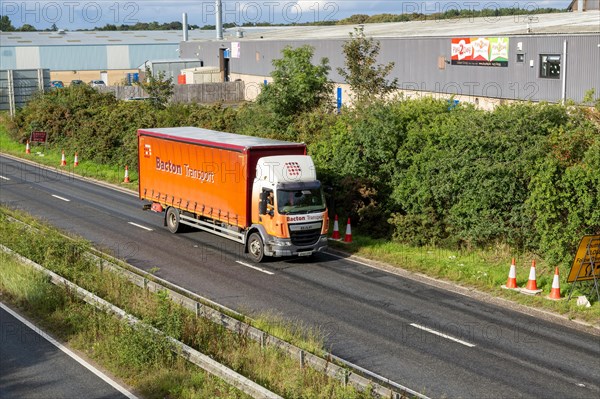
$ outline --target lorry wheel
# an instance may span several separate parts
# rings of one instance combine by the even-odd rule
[[[179,215],[179,211],[173,207],[169,207],[167,210],[166,215],[166,225],[168,229],[171,233],[177,233],[181,231],[182,230],[181,225],[179,222],[180,220]]]
[[[264,247],[262,239],[258,233],[252,233],[249,238],[248,243],[248,254],[251,260],[259,264],[263,259],[264,255]]]

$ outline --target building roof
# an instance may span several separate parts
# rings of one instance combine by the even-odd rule
[[[578,13],[557,13],[533,15],[530,21],[527,15],[515,16],[470,18],[369,24],[364,24],[364,31],[367,36],[379,38],[428,37],[496,36],[505,35],[559,34],[600,33],[600,11],[589,11]],[[275,27],[258,32],[245,31],[242,39],[225,36],[225,40],[239,41],[250,40],[264,40],[341,39],[347,39],[356,25],[336,25],[332,26],[297,26]],[[234,36],[234,32],[230,32],[230,36]]]
[[[398,38],[409,37],[486,36],[531,34],[555,34],[600,33],[600,11],[558,13],[534,15],[530,21],[526,15],[491,18],[473,18],[368,24],[364,25],[365,34],[370,37],[382,38],[387,37]],[[5,47],[85,45],[124,45],[179,44],[183,39],[182,30],[168,31],[78,31],[44,32],[0,32],[0,39]],[[302,26],[256,27],[241,28],[244,38],[237,37],[239,28],[225,29],[224,40],[238,41],[255,40],[346,39],[356,25],[334,25],[332,26]],[[215,30],[190,30],[188,36],[190,41],[215,40]]]
[[[4,32],[0,31],[0,39],[3,46],[12,47],[37,46],[94,45],[137,45],[160,44],[179,44],[183,39],[183,34],[181,30],[162,30],[158,31],[70,31],[48,32]],[[207,40],[215,38],[216,35],[214,30],[190,30],[187,37],[191,40]],[[245,28],[244,32],[261,32],[266,28]],[[235,31],[226,30],[230,35],[235,36]]]

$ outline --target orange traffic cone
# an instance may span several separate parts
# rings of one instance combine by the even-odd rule
[[[125,166],[125,170],[124,179],[123,183],[130,183],[129,175],[128,170],[128,166]]]
[[[345,235],[344,242],[349,243],[353,242],[352,241],[351,224],[351,222],[350,218],[348,218],[346,231]]]
[[[529,279],[525,288],[521,289],[520,292],[531,295],[534,295],[539,293],[543,290],[538,289],[537,287],[536,274],[535,264],[535,260],[536,259],[532,260],[532,265],[530,269],[530,272]]]
[[[338,216],[336,213],[334,221],[334,226],[332,236],[331,238],[334,240],[340,240],[341,238],[339,230]]]
[[[559,279],[559,269],[560,268],[556,267],[551,290],[550,294],[548,298],[554,300],[558,300],[562,299],[561,296],[560,292]]]
[[[74,158],[74,167],[77,167],[79,165],[78,158],[78,154],[76,151]]]
[[[66,160],[64,150],[62,152],[61,158],[61,162],[60,166],[66,166]]]
[[[502,285],[501,288],[508,289],[518,289],[516,278],[516,271],[515,260],[516,259],[512,258],[511,267],[510,265],[509,273],[506,285]]]
[[[28,140],[26,143],[26,148],[25,153],[27,154],[31,154],[30,145]]]

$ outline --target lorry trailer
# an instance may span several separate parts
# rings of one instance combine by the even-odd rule
[[[261,262],[265,256],[308,256],[324,250],[327,246],[328,214],[321,184],[317,179],[314,163],[307,154],[305,144],[228,133],[193,127],[138,129],[139,197],[148,202],[143,208],[164,213],[164,224],[170,232],[177,233],[189,226],[244,244],[244,250],[253,261]]]

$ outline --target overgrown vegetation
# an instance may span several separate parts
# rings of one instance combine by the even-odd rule
[[[361,393],[309,368],[301,368],[298,361],[275,348],[263,348],[242,333],[233,334],[221,326],[197,317],[191,312],[170,301],[164,292],[152,293],[136,286],[117,274],[100,270],[94,262],[83,255],[90,245],[82,240],[71,241],[52,228],[36,224],[43,234],[29,229],[24,225],[7,221],[7,210],[0,208],[0,243],[29,258],[134,315],[146,323],[189,345],[284,397],[303,398],[372,398],[369,392]],[[5,255],[0,255],[12,266],[0,268],[0,292],[9,296],[15,304],[43,318],[44,324],[64,340],[79,348],[136,387],[142,390],[148,397],[193,398],[219,397],[228,398],[246,397],[235,390],[197,370],[174,355],[167,340],[157,338],[149,330],[129,327],[82,304],[70,293],[49,285],[46,279],[18,264]],[[286,330],[281,323],[276,326],[263,321],[264,325],[270,329]],[[286,335],[298,338],[298,331],[288,331]]]

